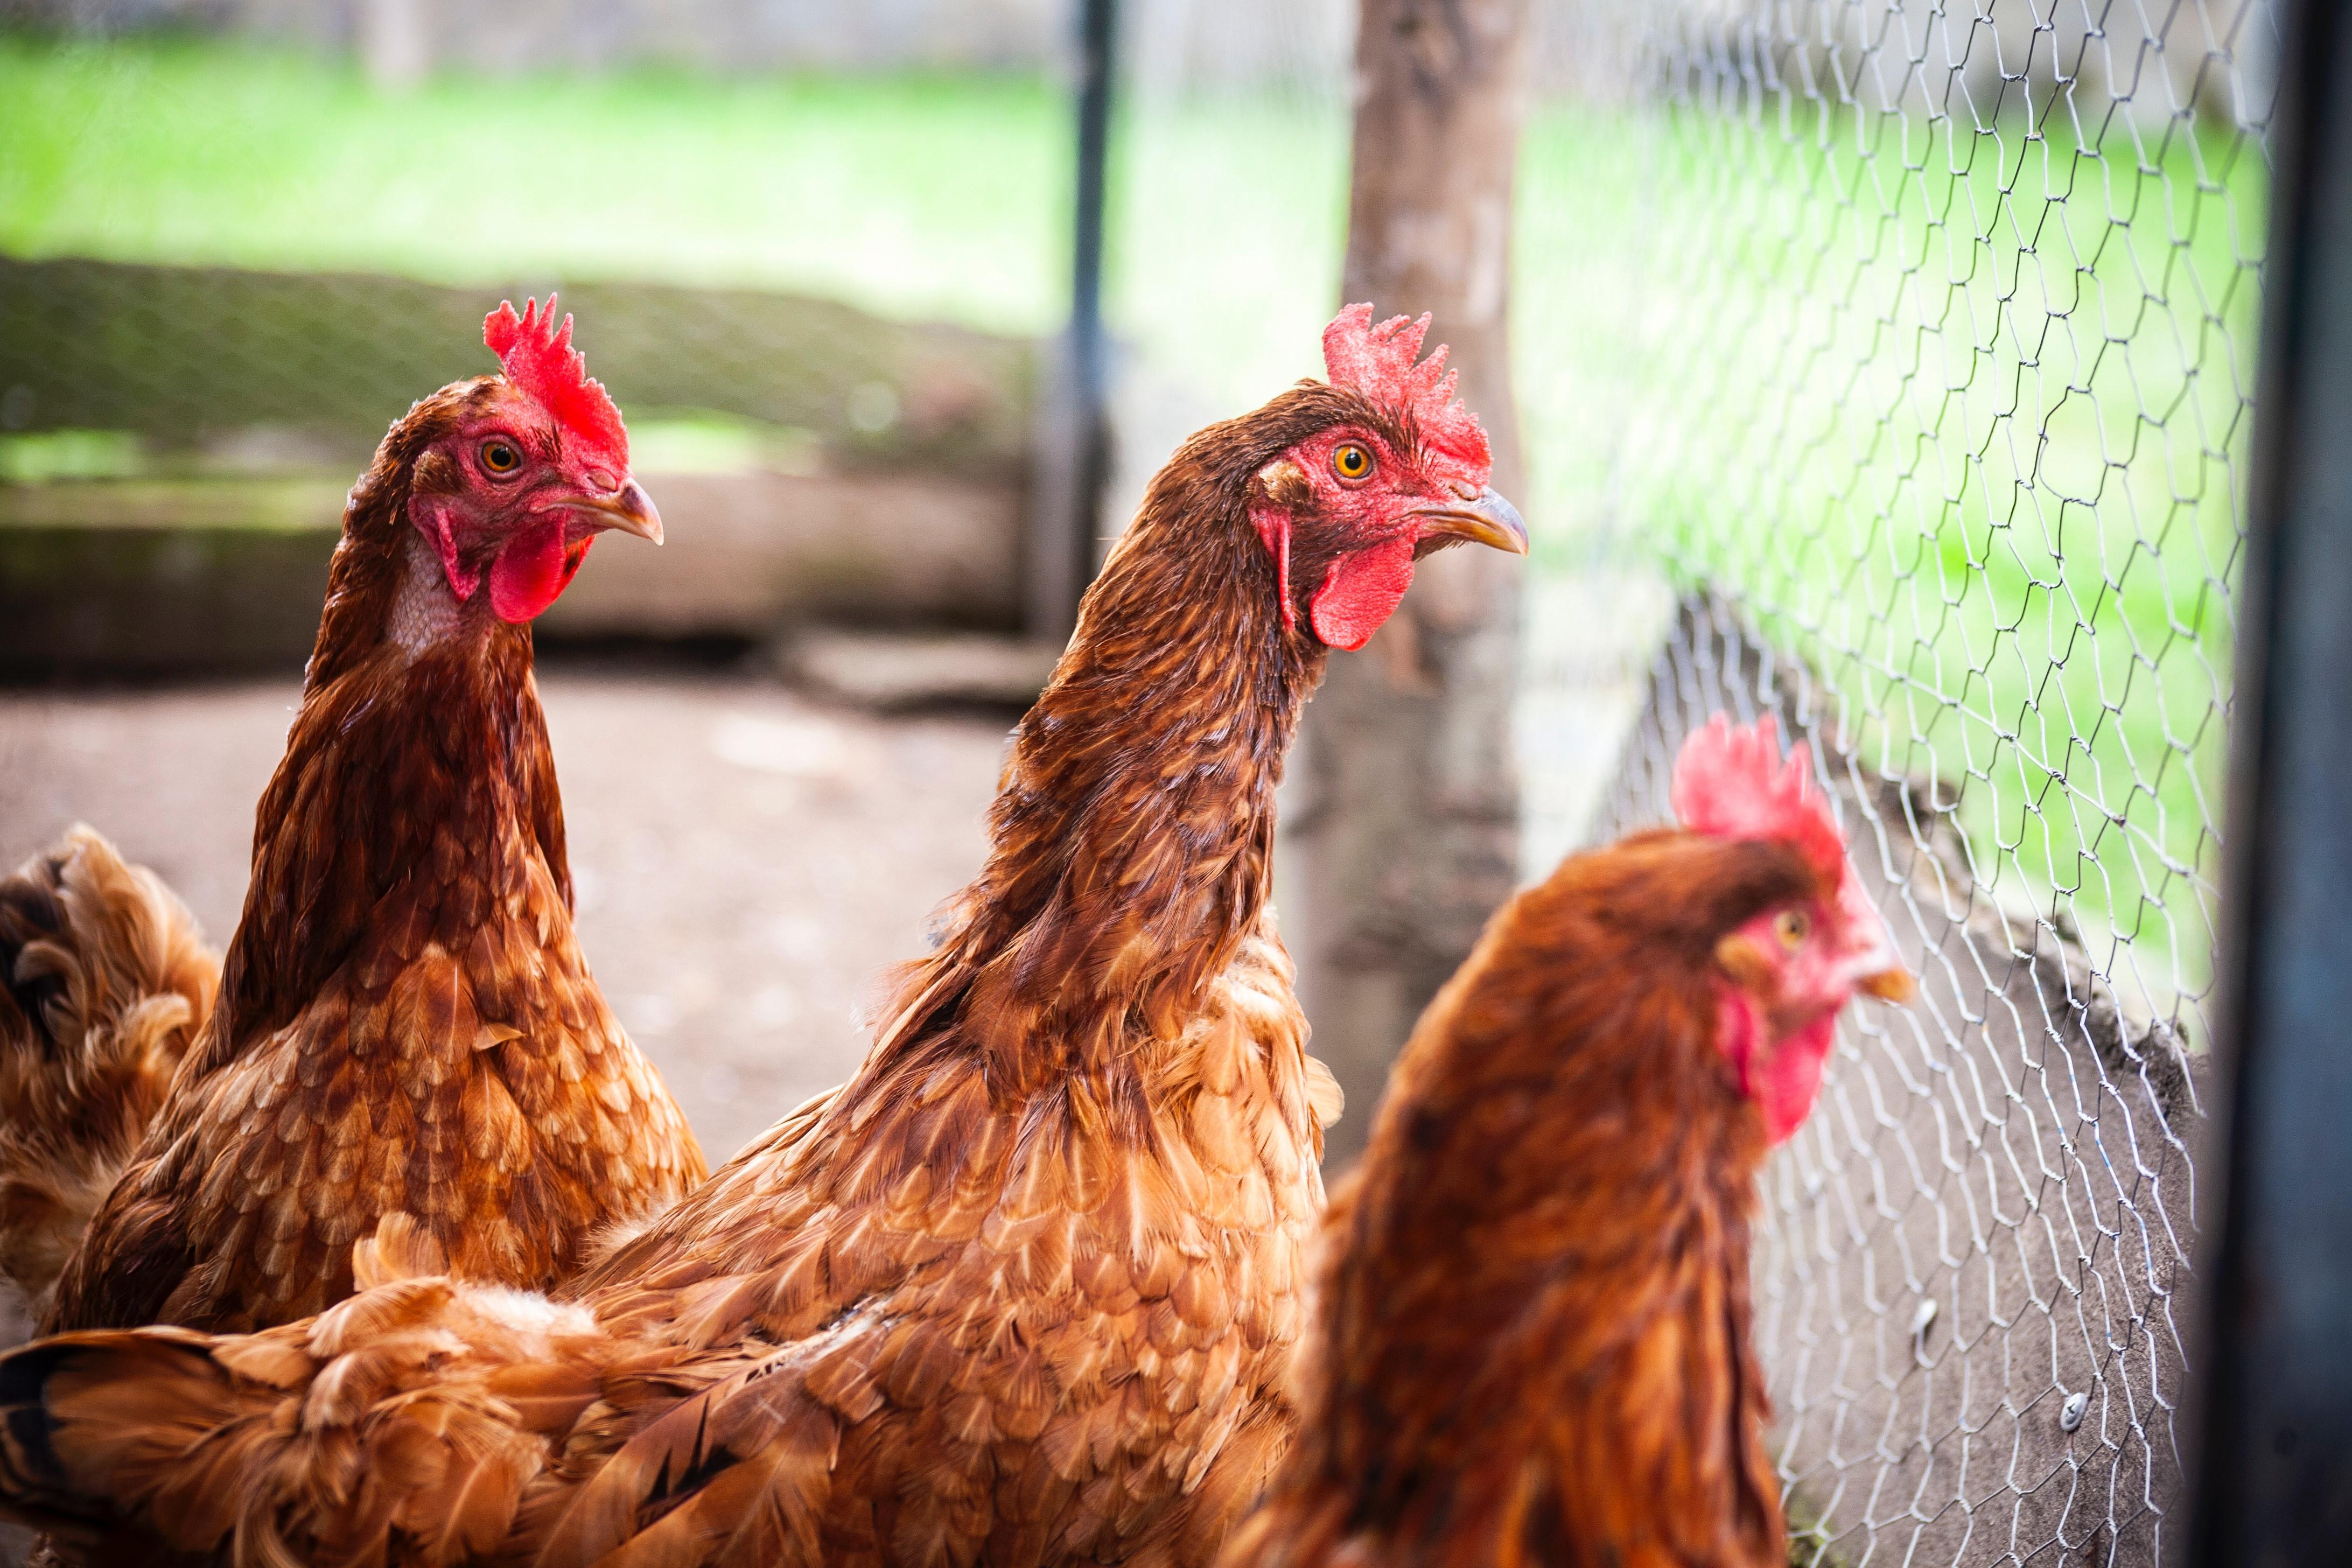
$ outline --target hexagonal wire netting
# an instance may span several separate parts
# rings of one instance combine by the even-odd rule
[[[1682,735],[1717,709],[1770,714],[1804,741],[1924,986],[1912,1008],[1860,1010],[1843,1030],[1820,1111],[1767,1171],[1756,1321],[1803,1560],[1853,1563],[2148,1563],[2177,1505],[2186,1274],[2199,1217],[2190,1154],[2210,1026],[2220,803],[2267,180],[2275,22],[2265,1],[1677,0],[1629,26],[1621,8],[1556,7],[1551,28],[1585,43],[1563,134],[1611,138],[1612,155],[1558,252],[1586,279],[1581,307],[1549,310],[1523,264],[1520,358],[1532,440],[1565,509],[1590,521],[1593,574],[1650,573],[1666,629],[1592,838],[1664,817],[1666,776]],[[1600,81],[1618,101],[1582,110]],[[1625,75],[1594,67],[1619,46]]]

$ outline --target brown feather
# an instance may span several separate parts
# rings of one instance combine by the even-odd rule
[[[1302,1433],[1261,1509],[1238,1531],[1221,1568],[1463,1568],[1543,1563],[1639,1568],[1780,1563],[1785,1551],[1776,1479],[1761,1440],[1766,1396],[1748,1336],[1748,1228],[1767,1134],[1717,1048],[1717,938],[1777,900],[1827,893],[1797,847],[1665,832],[1575,859],[1498,913],[1475,952],[1433,1005],[1401,1058],[1361,1166],[1332,1201],[1314,1339],[1302,1365]]]
[[[58,1274],[160,1108],[179,1064],[212,1010],[221,966],[184,908],[151,871],[127,865],[103,837],[80,825],[0,883],[0,1273],[25,1296],[36,1318],[47,1311]]]
[[[477,631],[409,647],[389,631],[409,574],[431,555],[407,514],[420,456],[494,384],[461,382],[421,402],[392,429],[351,497],[300,710],[257,816],[252,882],[211,1013],[167,1096],[65,1269],[44,1324],[48,1330],[170,1321],[215,1329],[263,1327],[321,1310],[354,1288],[352,1242],[386,1215],[404,1215],[403,1258],[362,1264],[544,1288],[583,1261],[598,1231],[664,1208],[705,1174],[704,1160],[678,1110],[605,1008],[572,933],[560,796],[531,667],[530,630],[487,617]]]

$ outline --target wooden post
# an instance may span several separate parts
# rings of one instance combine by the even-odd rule
[[[1468,952],[1485,920],[1516,883],[1518,799],[1509,737],[1525,561],[1483,550],[1459,550],[1424,561],[1399,613],[1360,654],[1339,655],[1305,719],[1283,911],[1318,1053],[1332,1065],[1349,1100],[1328,1155],[1341,1160],[1360,1150],[1391,1061],[1422,1008]],[[1513,187],[1526,97],[1530,0],[1362,0],[1345,301],[1371,300],[1378,315],[1433,313],[1430,341],[1449,343],[1464,398],[1493,441],[1496,489],[1518,500],[1524,468],[1509,374],[1507,311]]]
[[[417,87],[429,73],[433,62],[429,23],[420,0],[362,0],[356,12],[356,40],[365,77],[378,89],[404,93]]]

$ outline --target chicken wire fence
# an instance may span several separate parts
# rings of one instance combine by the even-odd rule
[[[1854,1010],[1815,1115],[1766,1172],[1755,1318],[1801,1561],[1852,1563],[2143,1563],[2156,1559],[2180,1493],[2186,1275],[2201,1212],[2192,1159],[2211,1017],[2220,805],[2265,203],[2275,21],[2265,0],[2140,5],[2007,0],[1684,0],[1629,24],[1622,8],[1554,13],[1591,46],[1559,132],[1612,150],[1562,212],[1531,200],[1522,243],[1556,237],[1568,285],[1521,268],[1519,363],[1539,489],[1578,529],[1574,570],[1536,601],[1537,673],[1644,603],[1661,631],[1629,665],[1623,743],[1589,837],[1661,820],[1677,744],[1714,710],[1777,715],[1835,798],[1860,866],[1923,981],[1914,1006]]]

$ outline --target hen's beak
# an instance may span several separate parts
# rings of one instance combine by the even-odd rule
[[[1885,922],[1873,912],[1875,932],[1868,945],[1845,956],[1838,966],[1843,978],[1860,993],[1891,1003],[1907,1003],[1916,993],[1916,984],[1902,962]]]
[[[649,496],[633,478],[625,481],[618,490],[608,496],[582,496],[570,502],[576,509],[593,513],[600,527],[622,530],[646,540],[657,546],[664,542],[662,519]]]
[[[1857,987],[1861,992],[1885,1001],[1898,1004],[1908,1002],[1916,993],[1916,984],[1913,976],[1905,969],[1898,965],[1864,977]]]
[[[1905,965],[1889,925],[1849,866],[1839,892],[1839,903],[1854,940],[1842,954],[1837,969],[1839,978],[1858,992],[1891,1003],[1907,1003],[1916,993],[1916,984]]]
[[[1457,540],[1482,544],[1516,554],[1528,554],[1529,546],[1526,526],[1517,508],[1489,487],[1474,498],[1449,504],[1416,509],[1413,515],[1421,521],[1421,530],[1416,543],[1432,543]]]

